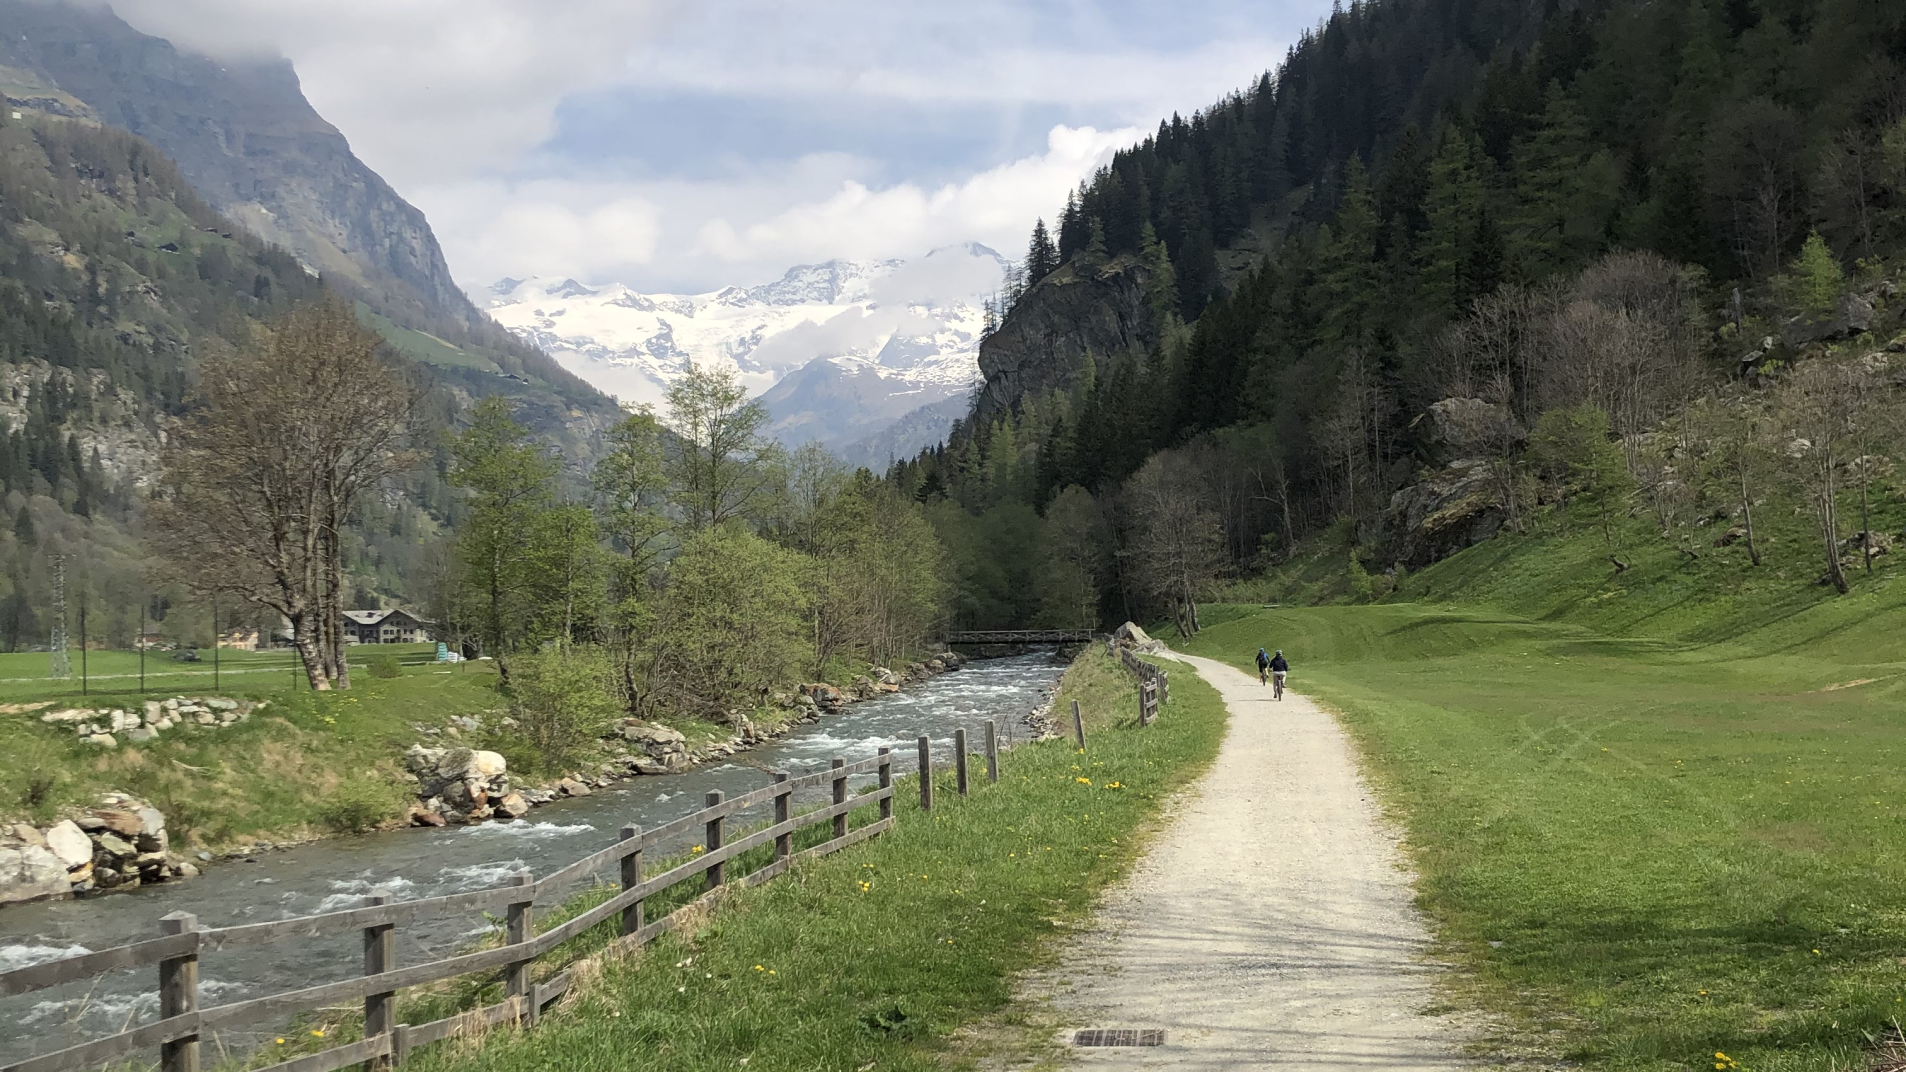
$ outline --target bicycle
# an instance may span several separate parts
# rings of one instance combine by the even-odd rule
[[[1285,689],[1286,671],[1278,671],[1273,674],[1274,682],[1274,700],[1281,701]]]

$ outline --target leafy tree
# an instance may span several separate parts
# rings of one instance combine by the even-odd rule
[[[539,564],[535,551],[541,546],[546,513],[553,500],[556,463],[545,448],[532,440],[528,431],[512,419],[507,399],[492,395],[473,408],[470,425],[452,443],[452,483],[469,493],[468,514],[459,532],[458,552],[474,606],[475,624],[484,650],[499,657],[516,649],[529,635],[536,617]]]
[[[670,567],[669,580],[651,642],[656,670],[652,684],[668,707],[728,722],[731,712],[754,708],[776,687],[794,679],[804,659],[809,569],[804,559],[735,525],[708,526],[689,535]]]
[[[1527,454],[1539,473],[1560,491],[1563,508],[1572,512],[1577,505],[1594,511],[1606,542],[1613,544],[1613,520],[1634,489],[1634,481],[1620,448],[1613,437],[1608,413],[1590,402],[1577,406],[1550,410],[1541,415],[1530,435]]]
[[[765,466],[775,449],[760,436],[768,418],[767,408],[757,399],[751,401],[736,375],[727,370],[691,364],[685,374],[671,384],[666,392],[670,426],[676,434],[668,442],[666,469],[687,525],[692,529],[712,527],[748,514],[770,483]]]

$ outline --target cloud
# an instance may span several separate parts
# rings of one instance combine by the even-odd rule
[[[531,271],[682,291],[775,278],[787,265],[836,257],[915,256],[935,246],[977,239],[1015,256],[1033,217],[1057,212],[1067,188],[1163,117],[1207,105],[1275,63],[1299,31],[1329,10],[1329,0],[1194,0],[1168,5],[1133,0],[574,0],[110,0],[135,27],[220,58],[281,55],[293,61],[312,104],[348,137],[358,154],[429,215],[459,279],[472,286]]]
[[[843,259],[912,258],[939,247],[977,240],[1015,257],[1035,216],[1053,217],[1071,188],[1141,133],[1135,128],[1107,131],[1059,126],[1049,132],[1046,152],[986,169],[959,182],[928,188],[904,182],[875,189],[853,177],[855,160],[809,159],[795,167],[729,181],[604,184],[578,180],[480,181],[427,189],[420,194],[467,286],[481,286],[505,275],[571,275],[591,283],[616,281],[651,290],[705,291],[729,283],[753,284],[777,278],[791,264]]]
[[[553,134],[557,106],[566,96],[612,84],[622,76],[630,51],[655,36],[672,9],[661,0],[568,0],[547,5],[514,0],[113,0],[113,8],[137,29],[169,39],[182,48],[231,60],[282,55],[292,61],[315,108],[348,136],[356,152],[401,190],[441,175],[506,170]]]

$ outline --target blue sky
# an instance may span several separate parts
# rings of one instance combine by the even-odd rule
[[[592,282],[621,281],[650,290],[696,291],[775,278],[789,265],[842,257],[914,256],[936,246],[973,239],[1015,254],[1035,215],[1051,215],[1077,180],[1173,111],[1196,110],[1276,64],[1295,37],[1329,11],[1328,0],[1191,0],[1185,3],[800,0],[558,0],[117,0],[115,7],[136,26],[216,56],[283,54],[296,64],[313,104],[349,137],[359,154],[429,215],[461,283],[474,290],[504,275],[565,275]]]

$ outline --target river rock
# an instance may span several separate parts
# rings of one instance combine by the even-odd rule
[[[505,819],[512,819],[521,817],[529,811],[531,806],[527,800],[521,793],[512,792],[505,795],[493,804],[493,811],[497,817]]]
[[[807,696],[819,707],[830,708],[838,706],[843,702],[843,695],[840,689],[830,684],[824,683],[812,683],[801,686],[803,694]]]
[[[558,788],[566,795],[574,797],[590,795],[592,791],[588,786],[573,778],[563,778],[556,783]]]
[[[103,831],[93,836],[93,840],[97,848],[97,853],[94,858],[97,863],[101,855],[111,859],[127,859],[138,855],[138,850],[134,843],[110,831]]]
[[[146,825],[142,817],[135,811],[116,809],[99,809],[92,814],[99,822],[99,828],[128,838],[135,837],[146,830]]]
[[[68,870],[89,864],[94,854],[93,842],[73,820],[63,820],[47,830],[45,834],[45,845],[61,862]]]
[[[640,747],[652,757],[660,757],[671,753],[684,751],[686,738],[680,732],[669,727],[630,720],[625,720],[618,732],[623,739]]]
[[[27,823],[18,823],[11,827],[11,834],[23,843],[37,847],[49,847],[46,839],[35,826]]]
[[[108,733],[96,732],[84,738],[90,743],[108,748],[116,747],[118,742],[114,736]]]
[[[28,845],[0,846],[0,903],[13,903],[68,896],[71,890],[68,869],[56,855],[47,848]]]

